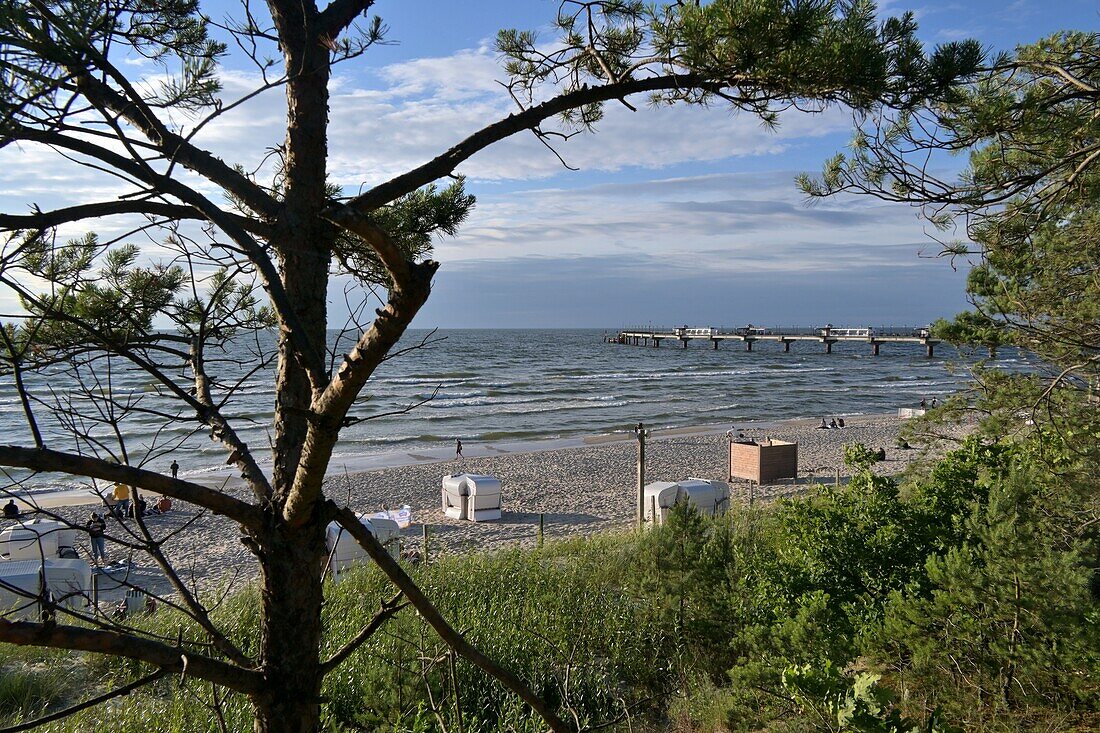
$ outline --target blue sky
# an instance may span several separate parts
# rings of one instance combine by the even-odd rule
[[[470,160],[460,168],[480,203],[459,236],[437,243],[436,258],[442,262],[431,298],[413,325],[417,327],[614,327],[630,323],[740,324],[745,323],[923,323],[964,308],[964,271],[935,256],[938,248],[914,210],[865,199],[835,199],[808,207],[792,181],[797,172],[814,171],[850,137],[850,119],[842,109],[818,115],[786,115],[777,133],[765,131],[755,119],[720,108],[628,109],[613,105],[596,133],[572,139],[559,150],[579,172],[568,171],[530,135],[516,136]],[[543,28],[556,12],[558,2],[523,0],[468,3],[380,0],[374,9],[388,25],[390,43],[336,69],[332,98],[331,175],[349,191],[375,184],[427,160],[513,109],[498,80],[505,78],[491,44],[499,27]],[[1100,4],[1081,0],[1020,0],[1010,3],[893,0],[879,5],[882,15],[914,10],[926,44],[974,36],[991,49],[1007,49],[1061,29],[1097,29]],[[43,150],[0,150],[0,206],[9,211],[87,200],[102,194],[104,182],[90,173],[56,169]],[[207,128],[198,140],[228,160],[253,168],[280,139],[283,106],[278,90]],[[238,59],[230,59],[224,77],[226,99],[252,89],[256,73]],[[202,3],[216,17],[237,7],[236,3]]]

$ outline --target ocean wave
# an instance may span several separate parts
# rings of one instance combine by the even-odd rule
[[[620,372],[599,373],[558,377],[562,380],[586,381],[598,381],[602,380],[615,381],[642,381],[677,380],[685,378],[698,379],[722,376],[740,376],[753,374],[755,369],[740,369],[713,371],[669,371],[634,373]]]

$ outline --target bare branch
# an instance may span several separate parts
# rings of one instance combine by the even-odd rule
[[[245,694],[256,694],[262,690],[263,678],[258,672],[197,654],[187,649],[114,631],[84,628],[44,623],[0,619],[0,641],[21,646],[31,645],[76,651],[94,652],[132,659],[154,665],[167,672],[183,672]]]
[[[0,445],[0,465],[24,468],[47,473],[61,473],[82,476],[131,485],[206,508],[217,514],[228,517],[250,529],[259,527],[264,514],[257,507],[205,486],[180,479],[175,479],[150,471],[95,458],[46,449],[34,449],[17,446]]]
[[[407,606],[409,602],[399,603],[402,594],[400,590],[395,596],[382,602],[382,607],[362,630],[354,637],[347,641],[344,646],[321,664],[321,674],[327,674],[337,667],[349,656],[372,636],[388,619]]]
[[[433,160],[371,189],[342,205],[333,205],[324,213],[329,219],[353,232],[359,233],[358,223],[369,212],[442,177],[453,173],[458,165],[485,148],[518,132],[535,128],[540,122],[574,108],[603,101],[614,100],[638,93],[696,88],[717,91],[732,84],[734,79],[721,83],[708,80],[697,73],[663,75],[640,79],[632,79],[596,87],[586,87],[561,95],[483,128]]]
[[[0,214],[0,229],[11,231],[15,230],[46,229],[86,219],[127,214],[135,214],[177,220],[194,220],[209,221],[208,217],[194,207],[146,200],[121,200],[87,204],[48,211],[40,211],[25,215]],[[265,237],[270,234],[270,227],[255,219],[223,211],[224,216],[234,221],[243,229],[257,236]]]

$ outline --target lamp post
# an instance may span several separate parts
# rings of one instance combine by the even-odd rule
[[[637,525],[640,530],[644,525],[644,497],[645,475],[645,441],[647,432],[640,421],[634,430],[638,443],[637,476]]]

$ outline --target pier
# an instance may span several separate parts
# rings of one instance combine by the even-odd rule
[[[933,337],[928,327],[853,328],[828,325],[823,327],[774,329],[750,326],[726,329],[713,327],[635,328],[621,330],[616,336],[606,339],[610,343],[660,348],[661,341],[678,342],[685,350],[691,340],[709,342],[716,351],[722,341],[743,342],[747,351],[752,352],[754,343],[758,341],[773,341],[783,344],[783,352],[790,352],[792,344],[800,342],[821,343],[825,353],[832,353],[833,344],[840,342],[856,342],[869,344],[872,356],[879,356],[882,344],[915,344],[924,346],[927,358],[934,357],[935,346],[942,341]]]

